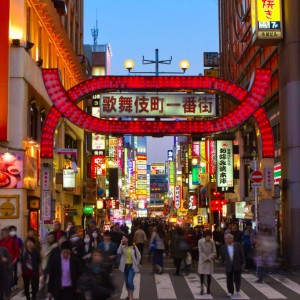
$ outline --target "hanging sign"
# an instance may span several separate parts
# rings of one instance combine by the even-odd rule
[[[232,192],[234,191],[233,168],[233,141],[231,140],[218,140],[217,143],[217,174],[216,178],[217,182],[217,190],[223,192]]]

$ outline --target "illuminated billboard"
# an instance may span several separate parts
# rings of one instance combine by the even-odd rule
[[[283,37],[282,6],[282,0],[273,0],[269,1],[259,0],[251,0],[251,24],[252,28],[253,40],[256,45],[274,45],[278,44]]]

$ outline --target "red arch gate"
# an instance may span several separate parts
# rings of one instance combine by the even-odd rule
[[[181,135],[207,133],[215,133],[230,130],[246,121],[249,117],[253,116],[261,133],[262,157],[274,157],[274,146],[272,128],[266,113],[261,104],[265,97],[271,79],[271,70],[256,69],[251,87],[249,91],[233,83],[217,77],[197,76],[105,76],[95,77],[80,83],[67,91],[64,89],[57,69],[43,69],[43,79],[47,92],[53,104],[47,117],[43,128],[41,144],[41,158],[53,158],[54,133],[59,120],[63,116],[82,129],[92,132],[104,134],[153,135]],[[226,95],[238,102],[237,106],[226,115],[211,120],[199,121],[192,120],[178,121],[146,121],[142,120],[128,121],[99,119],[88,114],[75,104],[94,92],[118,92],[122,91],[131,92],[141,91],[164,92],[193,91],[207,91],[207,90]]]

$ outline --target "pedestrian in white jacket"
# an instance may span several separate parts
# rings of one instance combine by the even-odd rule
[[[121,243],[118,249],[117,254],[121,255],[119,267],[119,270],[123,272],[124,274],[124,279],[126,287],[128,292],[128,296],[125,300],[133,300],[134,282],[134,276],[136,272],[139,272],[140,266],[141,255],[137,247],[133,245],[133,241],[128,236],[124,235],[121,241]]]
[[[216,250],[215,243],[212,239],[212,233],[210,230],[206,230],[204,234],[204,238],[203,238],[198,241],[199,256],[198,269],[198,273],[200,274],[201,290],[200,292],[201,296],[204,292],[203,290],[204,282],[204,277],[206,274],[207,278],[207,294],[210,294],[211,275],[214,271],[214,261],[216,257]]]

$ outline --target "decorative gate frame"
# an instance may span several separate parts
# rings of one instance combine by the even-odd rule
[[[42,73],[46,90],[53,104],[47,116],[42,130],[41,149],[41,158],[53,158],[54,134],[60,117],[64,117],[82,129],[92,132],[104,134],[122,134],[147,136],[148,135],[181,135],[207,133],[213,133],[227,131],[241,124],[253,115],[260,131],[262,154],[262,158],[274,157],[274,144],[272,128],[267,115],[261,104],[265,97],[271,80],[271,70],[265,69],[257,69],[254,74],[251,86],[248,91],[236,84],[218,77],[204,76],[104,76],[94,77],[78,84],[67,91],[63,87],[58,69],[43,69]],[[138,120],[130,121],[99,119],[90,115],[78,107],[76,104],[92,93],[98,92],[141,91],[170,92],[187,91],[214,91],[220,94],[224,94],[237,101],[238,105],[226,115],[211,120],[157,121]]]

